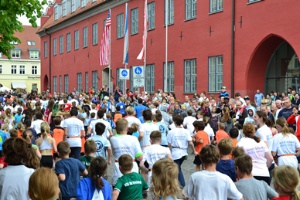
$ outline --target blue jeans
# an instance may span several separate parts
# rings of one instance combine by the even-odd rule
[[[70,147],[71,151],[70,155],[68,156],[71,157],[75,158],[79,160],[81,156],[81,147]]]
[[[185,186],[185,182],[184,177],[182,172],[181,167],[182,164],[185,159],[186,156],[184,156],[181,158],[173,161],[178,165],[179,172],[178,177],[178,178],[180,186],[183,187]]]

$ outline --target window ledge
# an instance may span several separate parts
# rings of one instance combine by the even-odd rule
[[[169,24],[168,27],[173,26],[175,24],[173,23],[171,24]],[[165,28],[166,26],[167,25],[162,26]]]
[[[183,20],[185,21],[185,22],[194,20],[198,19],[195,17],[193,18]]]
[[[248,2],[247,5],[255,4],[256,3],[264,1],[262,0],[258,0],[256,1]]]
[[[131,36],[138,35],[138,31],[137,33],[133,33],[133,35],[131,32]]]
[[[224,12],[223,11],[223,9],[221,10],[210,12],[209,11],[208,15],[212,15],[220,13]]]

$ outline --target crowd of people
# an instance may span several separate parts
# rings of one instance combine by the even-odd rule
[[[88,200],[147,199],[163,200],[184,199],[254,199],[259,200],[270,199],[279,200],[283,199],[300,200],[300,195],[297,188],[299,182],[300,152],[299,88],[297,92],[291,88],[285,93],[272,92],[266,96],[258,90],[253,98],[246,96],[242,97],[238,92],[231,98],[223,85],[218,96],[208,96],[205,91],[192,96],[185,96],[183,101],[179,101],[174,93],[169,93],[159,90],[154,94],[149,94],[145,91],[131,91],[127,89],[124,93],[118,86],[111,94],[105,85],[98,93],[91,90],[87,93],[75,91],[69,94],[58,93],[0,94],[0,200],[23,199],[41,200],[70,199]],[[181,167],[189,154],[194,156],[195,171],[186,183]],[[109,174],[107,170],[108,165],[113,165],[113,173]]]

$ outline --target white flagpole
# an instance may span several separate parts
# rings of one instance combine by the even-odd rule
[[[109,84],[108,82],[109,93],[112,93],[111,86],[111,59],[112,61],[111,56],[111,51],[112,53],[111,46],[111,34],[112,24],[111,22],[109,33],[109,44],[110,48],[109,51],[109,82],[108,80]],[[109,9],[110,15],[110,19],[112,19],[112,16],[111,9]]]
[[[166,89],[168,89],[168,85],[167,87],[168,81],[168,26],[169,20],[168,16],[169,10],[169,0],[167,0],[165,1],[166,5],[165,4],[166,12],[165,21],[166,25],[165,34],[166,39],[165,46],[165,77],[166,75],[165,82],[165,86],[164,90],[167,91]]]

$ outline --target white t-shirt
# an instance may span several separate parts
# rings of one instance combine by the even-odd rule
[[[0,200],[10,200],[14,199],[23,200],[29,200],[28,192],[29,180],[30,177],[34,171],[34,169],[28,168],[23,165],[19,165],[15,166],[10,165],[5,168],[0,170]]]
[[[95,157],[100,156],[106,159],[106,148],[110,147],[111,145],[109,141],[104,137],[97,135],[91,137],[88,139],[94,140],[96,144],[97,148],[97,151],[95,153]]]
[[[147,146],[150,146],[151,145],[150,140],[150,135],[152,132],[153,131],[159,131],[159,127],[155,124],[152,122],[146,122],[142,124],[141,125],[140,132],[143,132],[144,134],[144,135],[141,141],[140,140],[140,144],[142,148],[142,149]]]
[[[41,123],[45,121],[38,119],[32,122],[32,128],[34,128],[37,134],[41,133]]]
[[[252,172],[253,176],[259,176],[268,177],[270,176],[267,165],[267,160],[265,157],[265,155],[269,150],[265,142],[261,140],[258,144],[254,139],[246,137],[241,139],[236,146],[241,147],[244,149],[245,153],[249,155],[252,159],[253,167]]]
[[[93,113],[95,113],[95,117],[92,119],[97,119],[97,110],[96,109],[92,109],[91,111],[90,109],[90,114]]]
[[[72,117],[65,120],[64,119],[63,127],[68,129],[67,136],[78,136],[80,137],[72,138],[67,138],[67,140],[66,140],[70,145],[70,147],[81,147],[81,140],[80,135],[81,137],[81,133],[82,129],[84,132],[84,125],[82,121],[77,118]]]
[[[139,130],[138,128],[139,132],[141,128],[141,124],[142,124],[140,120],[134,116],[128,116],[124,118],[126,119],[128,123],[128,127],[132,127],[130,126],[135,123],[136,124],[139,126]]]
[[[257,130],[255,134],[255,135],[261,139],[261,141],[267,142],[269,150],[270,149],[272,149],[273,138],[271,129],[266,125],[264,125],[258,129]]]
[[[208,122],[205,128],[204,127],[204,132],[206,132],[207,133],[209,137],[213,137],[214,136],[214,132],[209,123]]]
[[[183,125],[187,127],[187,130],[189,130],[191,136],[193,135],[194,129],[193,122],[196,121],[196,118],[192,116],[188,116],[184,118]]]
[[[226,175],[216,171],[215,172],[203,170],[203,171],[193,173],[190,178],[188,183],[183,190],[183,194],[191,199],[204,200],[228,200],[226,199],[240,200],[243,196],[237,189],[230,177]]]
[[[281,133],[279,133],[274,136],[273,141],[272,151],[275,152],[277,152],[278,157],[279,156],[287,154],[296,154],[296,149],[300,147],[299,141],[298,140],[296,136],[292,134],[288,134],[284,135]]]
[[[109,138],[110,134],[109,129],[111,132],[112,128],[109,122],[108,122],[103,119],[98,119],[96,120],[91,121],[90,126],[89,124],[89,128],[93,129],[92,130],[92,135],[97,135],[95,131],[95,125],[99,122],[103,123],[106,127],[104,132],[102,136],[106,138]]]
[[[188,155],[187,153],[187,149],[190,141],[192,141],[189,131],[183,128],[177,128],[170,130],[170,131],[167,136],[167,141],[172,147],[172,156],[173,160],[176,160],[181,158],[184,156]]]
[[[152,168],[155,162],[163,158],[167,158],[170,153],[170,149],[166,147],[164,147],[158,144],[154,144],[148,147],[144,148],[143,153],[143,161],[147,161],[147,162],[149,165],[149,169],[153,169]]]

